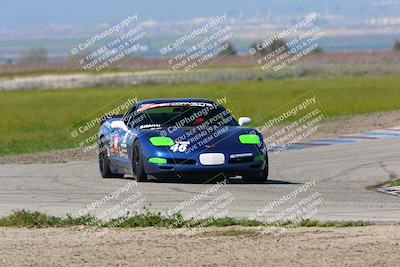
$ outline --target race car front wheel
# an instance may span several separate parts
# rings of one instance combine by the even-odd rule
[[[135,177],[138,182],[144,182],[148,180],[147,174],[145,173],[143,161],[143,157],[141,148],[140,144],[138,140],[137,139],[134,143],[133,155],[132,160],[132,167],[133,173]]]
[[[245,183],[265,183],[268,179],[269,171],[269,167],[268,156],[266,156],[266,161],[264,169],[262,171],[251,173],[246,174],[242,176],[242,181]]]
[[[114,173],[111,171],[110,166],[109,158],[107,154],[107,152],[103,143],[100,143],[99,146],[99,167],[102,178],[123,178],[124,176],[124,174],[120,174]]]

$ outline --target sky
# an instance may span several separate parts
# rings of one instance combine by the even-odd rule
[[[291,0],[181,0],[150,0],[140,1],[116,0],[112,1],[98,0],[0,0],[0,27],[9,28],[41,27],[51,25],[81,25],[90,26],[116,20],[130,13],[137,13],[144,20],[169,21],[187,20],[197,17],[206,17],[219,15],[225,13],[231,16],[237,16],[241,12],[246,16],[253,16],[258,11],[266,14],[269,9],[275,15],[300,15],[312,12],[340,14],[344,16],[364,16],[368,14],[372,15],[382,13],[389,15],[400,14],[400,0],[334,0],[330,1],[308,0],[299,1]]]

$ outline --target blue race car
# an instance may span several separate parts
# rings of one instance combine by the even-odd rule
[[[102,123],[99,132],[99,165],[102,178],[122,177],[126,174],[131,174],[139,181],[147,181],[149,176],[157,178],[179,177],[188,178],[201,176],[209,178],[222,174],[225,178],[237,176],[241,176],[244,182],[266,182],[268,175],[268,160],[267,149],[262,136],[257,130],[243,127],[251,124],[251,119],[247,117],[241,117],[237,122],[233,117],[231,112],[218,103],[207,99],[159,99],[155,100],[147,100],[135,103],[123,116],[109,118]]]

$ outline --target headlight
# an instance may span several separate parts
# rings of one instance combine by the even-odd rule
[[[255,134],[244,134],[239,136],[239,139],[242,144],[246,144],[255,145],[259,144],[261,141],[259,136]]]
[[[173,146],[174,144],[174,142],[172,138],[168,137],[152,137],[149,139],[152,144],[152,145],[157,146]]]
[[[151,163],[156,164],[165,164],[167,163],[167,159],[163,158],[159,158],[153,157],[154,158],[149,158],[149,160],[147,160]]]

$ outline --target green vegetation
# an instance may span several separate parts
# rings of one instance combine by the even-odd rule
[[[324,49],[320,47],[316,47],[315,49],[310,52],[313,54],[317,54],[324,53]]]
[[[296,226],[301,227],[334,227],[338,228],[345,227],[355,227],[372,225],[372,224],[368,222],[358,221],[332,221],[322,222],[315,220],[303,220]]]
[[[114,109],[131,98],[146,99],[150,98],[203,97],[215,99],[226,97],[228,103],[223,105],[232,110],[236,117],[243,116],[249,116],[253,118],[255,127],[261,125],[273,111],[290,108],[294,100],[301,101],[306,97],[315,96],[322,108],[326,118],[338,116],[386,111],[400,109],[400,77],[388,77],[366,78],[347,77],[332,79],[310,79],[259,81],[254,81],[230,83],[188,84],[166,85],[149,85],[130,88],[107,88],[63,90],[44,90],[0,92],[0,156],[22,153],[45,151],[75,147],[79,147],[79,142],[96,133],[98,126],[93,127],[82,136],[71,138],[71,130],[76,128],[76,124],[81,125]]]
[[[32,47],[34,48],[30,48],[29,50],[22,60],[23,62],[30,63],[40,63],[47,62],[48,58],[48,53],[46,49],[41,47]]]
[[[397,180],[390,184],[391,187],[400,187],[400,179],[398,180]]]
[[[262,222],[253,220],[249,220],[229,218],[225,218],[198,220],[187,220],[183,219],[182,215],[178,213],[170,217],[163,216],[159,213],[154,213],[147,210],[142,214],[118,218],[106,222],[102,222],[91,216],[86,216],[75,218],[69,215],[65,218],[61,218],[49,215],[39,212],[31,212],[24,210],[16,211],[6,217],[0,218],[0,227],[58,227],[77,226],[100,227],[118,227],[123,228],[146,227],[184,228],[207,227],[213,226],[218,227],[233,226],[237,225],[242,226],[267,226]],[[283,227],[351,227],[372,225],[370,223],[358,221],[356,222],[322,222],[311,220],[304,220],[299,223],[294,225],[289,222],[289,221],[277,224]],[[248,232],[243,232],[232,230],[225,234],[231,236],[236,236],[250,233]]]
[[[263,56],[267,55],[275,51],[279,51],[276,56],[283,54],[288,51],[289,51],[289,48],[286,41],[283,39],[275,39],[267,46],[262,46],[260,41],[256,42],[251,44],[250,48],[253,49]],[[257,47],[257,46],[261,48],[263,48],[259,50]]]
[[[398,40],[396,40],[394,45],[393,48],[394,51],[400,51],[400,41]]]

